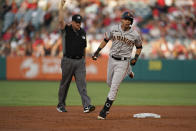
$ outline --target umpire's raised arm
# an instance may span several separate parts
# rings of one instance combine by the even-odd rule
[[[63,30],[64,29],[66,24],[64,20],[63,9],[64,6],[66,2],[66,0],[60,0],[59,11],[59,25],[61,30]]]

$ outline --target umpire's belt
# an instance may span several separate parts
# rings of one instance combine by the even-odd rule
[[[80,59],[84,56],[73,56],[65,55],[63,56],[69,58],[74,59]]]
[[[117,57],[112,55],[112,58],[116,60],[126,60],[130,58],[126,57]]]

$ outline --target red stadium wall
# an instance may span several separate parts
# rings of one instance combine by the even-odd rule
[[[7,57],[6,74],[7,80],[60,80],[61,78],[61,71],[60,64],[61,58],[53,57],[42,57],[38,58],[34,57]],[[92,61],[91,58],[87,58],[86,61],[86,65],[87,75],[86,77],[88,81],[104,81],[106,80],[107,60],[109,58],[105,57],[101,57],[96,61]]]

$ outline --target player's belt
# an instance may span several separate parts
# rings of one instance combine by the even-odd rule
[[[127,60],[129,58],[127,57],[117,57],[112,55],[112,58],[116,60]]]
[[[64,55],[65,57],[73,59],[81,59],[83,57],[81,56],[74,56]]]

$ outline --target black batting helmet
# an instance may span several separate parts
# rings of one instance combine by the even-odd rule
[[[127,11],[123,13],[121,17],[123,19],[131,21],[131,24],[133,24],[133,20],[134,18],[133,14]]]

